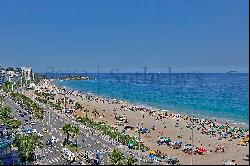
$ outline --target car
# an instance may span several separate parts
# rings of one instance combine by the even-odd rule
[[[22,135],[22,133],[23,132],[20,131],[16,132],[16,135]]]
[[[33,128],[32,133],[37,133],[37,131],[38,130],[34,129]]]
[[[48,133],[48,129],[47,128],[43,128],[43,130],[41,130],[45,133]]]
[[[81,165],[85,165],[87,164],[83,161],[80,161],[79,164]]]
[[[37,159],[42,160],[46,159],[45,158],[45,155],[37,155]]]
[[[37,124],[33,121],[30,122],[31,125],[34,125]]]
[[[47,140],[46,145],[51,147],[52,146],[52,142],[49,138],[49,140]]]
[[[25,112],[22,113],[25,115],[27,115],[27,113]]]
[[[24,117],[24,114],[18,114],[22,117]]]
[[[39,135],[37,136],[42,138],[43,136],[43,134],[39,132],[37,135]]]
[[[26,133],[28,134],[32,134],[33,130],[31,128],[27,128],[29,129],[26,129]]]
[[[27,121],[26,120],[25,125],[29,125],[31,123]]]
[[[56,137],[52,136],[51,141],[52,143],[56,143],[58,140]]]

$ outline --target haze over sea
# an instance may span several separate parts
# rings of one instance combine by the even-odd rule
[[[122,73],[83,74],[96,79],[97,80],[75,80],[59,81],[55,83],[58,85],[63,86],[71,89],[102,96],[124,100],[137,104],[140,104],[165,110],[168,110],[204,118],[225,120],[231,122],[239,124],[245,127],[249,128],[249,74],[235,73],[220,74],[216,73],[212,74],[196,73],[129,73]]]

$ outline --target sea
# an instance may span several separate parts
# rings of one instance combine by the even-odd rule
[[[233,72],[223,73],[197,73],[192,73],[94,73],[82,74],[82,76],[87,76],[91,78],[90,80],[71,80],[57,81],[55,85],[63,86],[70,89],[99,96],[126,101],[136,104],[159,109],[165,111],[169,111],[193,116],[201,118],[216,119],[239,125],[249,129],[249,74]],[[75,74],[50,74],[50,77],[57,78],[68,75],[72,76]]]

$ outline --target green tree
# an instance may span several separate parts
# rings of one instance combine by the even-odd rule
[[[74,107],[76,110],[81,109],[82,109],[82,105],[77,102],[76,102]]]
[[[124,161],[125,158],[121,151],[119,149],[115,148],[112,152],[110,158],[112,165],[124,165],[125,164]]]
[[[40,149],[43,145],[40,139],[37,135],[21,135],[23,136],[19,136],[15,141],[15,146],[19,147],[18,148],[18,151],[21,162],[27,164],[27,162],[30,162],[35,160],[35,150],[38,146]]]
[[[135,164],[137,160],[131,156],[130,156],[126,158],[126,165],[135,165]]]
[[[20,127],[22,123],[21,122],[20,120],[12,119],[7,119],[3,121],[5,122],[4,123],[8,125],[12,128],[16,128]]]
[[[0,118],[3,119],[9,118],[9,117],[11,113],[11,108],[6,106],[2,106],[1,108],[0,106]]]
[[[69,142],[70,134],[71,129],[71,125],[69,124],[65,124],[62,129],[64,133],[64,134],[68,135],[66,137],[66,142]]]
[[[3,84],[3,88],[2,86],[3,90],[4,90],[8,92],[12,90],[12,85],[13,83],[9,81],[5,81]]]
[[[3,103],[4,98],[1,94],[0,96],[0,106],[4,104]]]
[[[75,142],[76,148],[78,146],[77,143],[77,138],[80,133],[80,131],[79,127],[75,126],[72,126],[71,128],[72,136],[73,140],[75,137]]]

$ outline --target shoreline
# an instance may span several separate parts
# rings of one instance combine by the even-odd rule
[[[104,122],[116,131],[133,137],[134,136],[138,137],[137,128],[147,128],[149,132],[140,135],[144,145],[148,147],[152,150],[158,150],[164,154],[176,157],[180,160],[181,164],[188,165],[190,164],[190,159],[193,158],[195,164],[204,165],[216,164],[220,165],[222,162],[230,160],[236,160],[236,163],[242,165],[247,165],[248,162],[244,160],[245,156],[249,154],[248,143],[247,141],[246,145],[239,145],[239,142],[249,136],[249,131],[242,128],[232,126],[228,124],[226,125],[208,119],[203,121],[197,118],[193,120],[190,116],[172,113],[172,111],[165,112],[157,110],[150,111],[154,107],[145,107],[142,105],[137,105],[121,100],[111,100],[106,98],[93,96],[86,93],[65,87],[56,85],[50,80],[46,79],[39,84],[38,87],[42,92],[55,94],[54,99],[50,102],[57,103],[59,100],[62,108],[64,99],[66,97],[65,108],[73,110],[72,118],[83,117],[87,117],[98,123]],[[197,154],[193,156],[183,151],[183,146],[190,144],[197,148],[202,147],[207,150],[203,155]],[[184,144],[179,149],[175,149],[171,145],[163,144],[159,145],[158,141],[161,137],[170,138],[173,142],[180,141]],[[125,116],[127,122],[125,122],[120,126],[117,119],[117,116]],[[35,90],[30,90],[24,93],[29,96],[36,96]],[[221,146],[224,148],[226,152],[216,152],[216,149]],[[75,104],[78,103],[82,106],[82,109],[75,109]],[[228,137],[222,137],[222,133],[227,133],[232,129],[232,131],[228,135]],[[134,129],[125,129],[126,126],[130,126]],[[144,155],[148,155],[150,151],[145,151]],[[191,129],[192,121],[194,126],[194,130]],[[215,134],[211,131],[215,129]],[[237,133],[242,130],[241,134]],[[220,128],[224,125],[223,129]],[[193,131],[194,139],[192,133]]]
[[[139,106],[142,108],[150,109],[151,110],[155,110],[158,112],[166,112],[174,114],[178,114],[184,116],[194,117],[200,119],[206,119],[214,121],[214,120],[222,124],[229,124],[230,126],[239,127],[249,130],[249,123],[235,120],[231,119],[222,118],[216,117],[209,117],[209,115],[194,114],[185,112],[180,110],[174,110],[167,108],[161,108],[154,106],[135,102],[123,99],[114,98],[108,97],[110,96],[100,95],[98,96],[89,92],[87,92],[83,90],[80,91],[76,89],[70,87],[57,85],[56,83],[60,81],[68,81],[66,80],[54,80],[53,78],[52,85],[58,87],[62,87],[67,90],[74,91],[75,91],[84,95],[86,94],[90,94],[91,96],[96,97],[107,99],[112,101],[115,100],[121,101],[129,104],[130,105]]]

